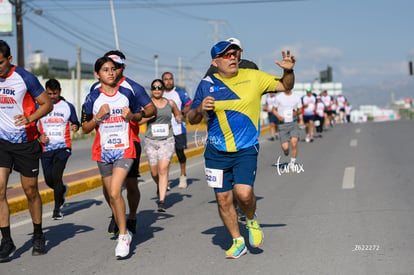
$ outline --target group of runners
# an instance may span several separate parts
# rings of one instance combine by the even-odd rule
[[[264,236],[256,211],[256,197],[254,192],[259,146],[261,99],[266,93],[277,92],[274,106],[266,108],[278,119],[278,132],[284,153],[291,156],[292,163],[296,161],[299,126],[298,118],[302,115],[304,125],[315,119],[307,117],[311,108],[314,115],[318,111],[317,106],[322,97],[313,99],[301,98],[292,93],[295,81],[294,71],[295,57],[288,51],[282,51],[282,60],[274,62],[284,73],[279,77],[260,71],[255,64],[241,58],[243,50],[240,41],[234,37],[213,44],[211,49],[212,69],[199,83],[192,101],[184,91],[174,86],[173,75],[168,72],[151,82],[151,98],[146,92],[144,87],[123,75],[125,68],[125,55],[119,51],[111,51],[96,60],[94,68],[97,81],[91,88],[82,106],[81,123],[77,118],[73,106],[60,95],[61,88],[57,80],[48,80],[45,91],[35,76],[21,68],[11,64],[12,60],[9,47],[5,41],[0,41],[0,78],[0,90],[4,95],[0,99],[0,140],[0,225],[2,236],[0,251],[0,261],[8,260],[16,248],[12,240],[10,230],[10,215],[6,198],[7,177],[13,169],[20,172],[23,187],[27,196],[34,229],[33,246],[33,256],[47,253],[41,218],[42,206],[37,186],[39,157],[42,161],[46,183],[55,191],[55,206],[52,218],[58,220],[63,218],[62,209],[68,188],[62,182],[63,169],[71,152],[69,128],[76,132],[81,126],[83,133],[97,132],[92,147],[92,159],[96,162],[103,180],[103,193],[113,215],[108,228],[108,233],[119,234],[114,256],[121,258],[128,257],[131,238],[136,232],[136,214],[140,198],[138,183],[141,146],[138,134],[140,124],[147,124],[144,136],[144,149],[147,155],[153,179],[157,186],[158,203],[156,211],[163,212],[167,209],[168,172],[171,156],[176,153],[180,163],[181,173],[178,187],[187,188],[184,148],[186,148],[185,115],[191,124],[197,124],[204,120],[207,124],[207,135],[204,154],[206,183],[215,193],[220,218],[232,238],[232,246],[225,251],[225,257],[235,259],[247,253],[246,241],[240,233],[240,227],[236,207],[243,211],[248,232],[250,246],[254,248],[262,245]],[[126,204],[122,194],[122,186],[126,184],[129,215],[126,215]],[[313,136],[309,131],[309,142]],[[56,164],[56,170],[49,167]]]
[[[336,97],[329,95],[327,90],[323,90],[319,95],[314,93],[309,87],[305,95],[301,96],[291,91],[287,91],[275,94],[271,93],[267,96],[265,105],[263,110],[268,112],[268,116],[270,131],[270,136],[269,140],[272,141],[280,139],[281,147],[285,156],[290,156],[290,161],[287,162],[288,169],[294,169],[296,161],[298,149],[298,143],[302,135],[301,127],[305,129],[305,136],[304,140],[306,143],[313,142],[315,137],[322,138],[322,134],[325,129],[332,128],[337,123],[346,123],[350,122],[351,105],[341,93]],[[274,166],[286,165],[286,161],[281,163],[277,161]]]
[[[173,153],[177,153],[182,172],[179,181],[179,188],[187,188],[185,149],[187,145],[185,127],[182,118],[190,108],[192,101],[184,91],[174,86],[173,73],[165,72],[161,79],[154,80],[151,86],[152,98],[149,97],[143,86],[124,76],[125,57],[121,51],[110,51],[95,61],[95,76],[99,81],[93,85],[82,106],[81,123],[79,122],[73,105],[62,97],[60,83],[55,79],[49,79],[43,88],[37,77],[20,67],[13,65],[10,47],[6,41],[0,40],[0,139],[0,229],[2,236],[0,247],[0,262],[9,261],[16,248],[11,235],[10,224],[10,214],[6,195],[9,174],[14,170],[20,173],[22,187],[26,195],[33,222],[33,256],[46,254],[46,239],[42,227],[42,203],[38,188],[39,158],[42,165],[45,183],[54,190],[54,207],[52,219],[57,220],[63,219],[62,209],[68,189],[62,179],[64,170],[71,153],[71,132],[77,132],[81,126],[84,134],[96,130],[95,138],[92,148],[92,160],[96,161],[102,178],[104,195],[112,213],[112,218],[108,227],[108,233],[118,234],[118,241],[115,250],[115,257],[126,257],[129,253],[129,244],[136,231],[136,214],[140,198],[138,183],[141,148],[139,137],[139,124],[147,123],[147,131],[145,135],[145,147],[151,168],[151,173],[157,186],[159,198],[157,210],[161,212],[166,210],[164,199],[167,187],[169,162]],[[125,203],[121,192],[124,184],[126,185],[129,214],[127,219]],[[172,98],[167,100],[163,96]]]

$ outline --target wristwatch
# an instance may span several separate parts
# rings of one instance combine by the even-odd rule
[[[143,118],[145,118],[145,114],[146,115],[144,110],[141,110],[140,114],[141,112],[141,119],[140,120]]]
[[[93,120],[94,120],[96,124],[100,124],[101,120],[102,122],[102,117],[101,119],[97,119],[95,115],[93,118]]]

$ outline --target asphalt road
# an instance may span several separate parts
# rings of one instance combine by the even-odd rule
[[[166,199],[167,212],[162,214],[156,212],[156,189],[148,173],[142,175],[140,186],[142,197],[137,217],[139,224],[137,234],[132,241],[130,258],[118,261],[113,254],[117,241],[106,233],[110,212],[99,189],[69,198],[63,212],[65,216],[62,221],[52,221],[51,215],[52,204],[44,205],[44,215],[43,226],[46,233],[48,254],[36,257],[31,255],[31,220],[27,211],[11,216],[12,233],[17,249],[13,258],[10,262],[0,264],[0,274],[414,274],[412,260],[414,256],[414,168],[414,122],[409,121],[340,125],[325,133],[323,138],[311,143],[300,142],[299,147],[298,172],[286,174],[271,165],[280,157],[281,163],[285,160],[278,142],[267,141],[268,133],[262,136],[255,191],[258,198],[257,215],[265,233],[264,246],[258,249],[249,248],[249,253],[238,260],[226,260],[223,253],[232,243],[219,217],[213,191],[205,184],[203,171],[204,163],[201,156],[188,161],[189,188],[182,190],[177,188],[178,165],[172,165],[170,173],[173,187]],[[242,234],[247,238],[247,232],[241,221]]]
[[[72,142],[72,154],[70,157],[66,166],[65,173],[70,173],[89,168],[96,167],[96,162],[92,161],[91,150],[93,142],[93,138],[89,138],[83,139],[76,140]],[[9,185],[11,186],[20,185],[20,176],[18,172],[12,171],[9,177]],[[39,161],[39,179],[43,179],[43,171],[41,165]]]

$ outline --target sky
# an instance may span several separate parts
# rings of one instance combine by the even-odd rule
[[[261,70],[280,76],[283,71],[273,62],[281,59],[281,51],[289,49],[297,60],[295,68],[296,82],[313,82],[328,65],[332,67],[334,82],[342,82],[344,95],[351,94],[353,90],[368,90],[374,98],[376,89],[386,89],[392,92],[399,89],[407,89],[407,84],[413,87],[414,77],[408,74],[408,60],[414,60],[413,12],[414,0],[296,0],[263,1],[231,0],[179,0],[175,1],[163,0],[114,0],[115,21],[120,50],[127,56],[125,74],[145,86],[154,80],[157,66],[159,78],[164,71],[174,72],[176,83],[185,86],[191,96],[211,62],[210,50],[215,41],[235,37],[241,41],[244,52],[242,57],[256,62]],[[75,66],[77,47],[81,48],[82,62],[92,63],[107,51],[116,48],[114,26],[109,0],[70,0],[23,0],[23,16],[25,60],[32,51],[41,50],[47,57],[69,60],[69,66]],[[8,42],[12,48],[12,53],[17,61],[16,35],[14,30],[13,36],[0,37]],[[180,64],[183,70],[181,75],[178,69]],[[156,63],[154,55],[158,56]]]

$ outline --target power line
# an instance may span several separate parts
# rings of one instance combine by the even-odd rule
[[[161,2],[155,1],[149,2],[145,1],[140,3],[131,3],[131,1],[123,1],[117,0],[117,9],[149,8],[156,8],[163,7],[161,8],[182,7],[203,6],[234,5],[257,4],[275,3],[282,2],[290,2],[307,1],[305,0],[250,0],[228,1],[215,1],[193,2],[173,2],[175,3],[167,2]],[[66,3],[74,6],[76,10],[87,9],[108,9],[105,1],[96,0],[82,1],[71,1]],[[54,8],[44,8],[50,10],[57,10]],[[39,0],[36,2],[44,2]]]

